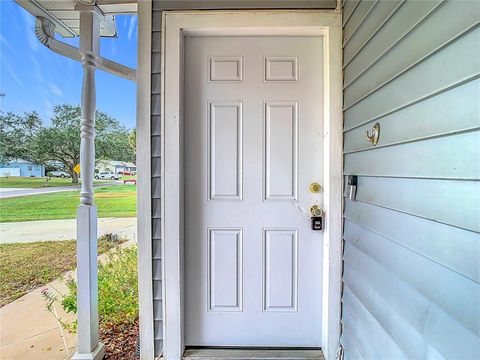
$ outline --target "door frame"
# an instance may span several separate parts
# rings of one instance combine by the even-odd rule
[[[343,144],[342,85],[342,71],[341,14],[337,11],[281,11],[253,11],[165,11],[162,16],[162,102],[161,106],[162,148],[162,243],[163,303],[163,354],[166,359],[181,359],[185,348],[184,270],[183,165],[182,123],[183,111],[183,36],[188,35],[261,35],[284,36],[323,36],[324,72],[324,198],[325,226],[323,244],[323,301],[317,305],[322,306],[322,349],[327,359],[334,359],[339,346],[340,326],[342,247],[342,148]]]

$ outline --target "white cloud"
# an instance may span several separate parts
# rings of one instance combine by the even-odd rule
[[[14,49],[10,43],[9,43],[5,37],[4,38],[0,32],[0,49],[3,53],[3,47],[4,47],[10,51],[12,53],[16,53]]]
[[[13,25],[18,32],[19,33],[23,32],[21,21],[19,13],[25,10],[16,4],[12,1],[4,1],[0,0],[0,14],[11,14],[9,20],[9,24],[13,24]]]
[[[11,64],[8,60],[4,55],[3,53],[0,53],[0,57],[2,64],[4,68],[10,75],[18,84],[18,85],[23,86],[22,82],[20,80],[16,75]]]
[[[35,80],[40,84],[42,84],[44,81],[43,73],[41,73],[45,70],[41,68],[40,64],[35,56],[36,55],[31,54],[30,56],[30,60],[31,60],[33,64],[33,68],[31,70],[33,74]]]
[[[53,104],[47,99],[45,100],[44,101],[45,113],[47,118],[49,119],[53,117]]]
[[[53,83],[49,83],[48,86],[50,91],[55,95],[60,96],[58,97],[63,97],[64,95],[62,91],[57,85]]]
[[[132,16],[130,19],[129,27],[127,37],[129,42],[130,40],[131,42],[134,33],[135,31],[137,20],[137,16]]]
[[[24,23],[24,28],[27,38],[28,43],[31,50],[35,52],[38,52],[40,43],[35,34],[35,20],[33,16],[31,15],[26,11],[22,11],[22,15]]]
[[[115,45],[115,40],[114,40],[112,41],[111,42],[111,51],[113,55],[116,55],[118,50],[116,44]]]

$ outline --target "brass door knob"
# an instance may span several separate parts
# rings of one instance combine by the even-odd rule
[[[312,183],[310,186],[310,191],[313,193],[319,193],[321,190],[321,185],[318,183]]]
[[[310,213],[311,217],[321,217],[323,215],[323,211],[319,205],[312,205],[310,208]]]

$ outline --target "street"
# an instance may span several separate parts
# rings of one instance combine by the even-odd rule
[[[75,186],[48,187],[40,188],[0,188],[0,199],[36,195],[51,193],[80,190],[80,184]],[[106,182],[104,183],[98,183],[94,184],[94,187],[105,186],[110,186],[115,185],[122,184],[122,182]]]

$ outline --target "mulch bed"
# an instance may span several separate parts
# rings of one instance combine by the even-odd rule
[[[105,360],[134,360],[138,359],[136,352],[136,345],[139,331],[138,324],[138,320],[133,324],[124,324],[112,326],[101,326],[99,333],[101,341],[105,344]]]

